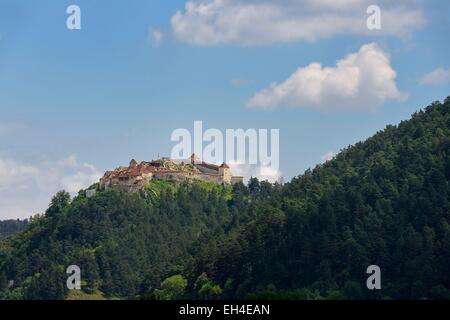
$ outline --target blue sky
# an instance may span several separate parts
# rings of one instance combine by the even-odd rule
[[[397,123],[431,102],[450,96],[450,2],[401,0],[394,6],[386,1],[331,1],[196,0],[186,7],[186,1],[108,1],[0,0],[0,218],[25,217],[43,210],[55,191],[64,187],[73,192],[98,178],[105,170],[128,163],[130,159],[148,160],[159,155],[169,155],[174,144],[169,136],[177,127],[192,130],[194,120],[202,120],[205,128],[273,128],[280,129],[280,174],[287,180],[322,161],[326,156],[370,136],[387,125]],[[381,8],[382,29],[378,32],[365,29],[367,5],[375,3]],[[310,81],[302,87],[302,80],[312,72],[311,63],[321,63],[317,77],[331,74],[331,80],[316,80],[322,91],[317,95],[308,93]],[[66,8],[74,3],[81,8],[81,30],[68,30]],[[382,54],[378,65],[367,67],[365,58],[373,53]],[[347,73],[359,69],[361,79],[352,86],[354,78]],[[336,61],[345,60],[350,68],[336,69]],[[258,103],[249,107],[252,98],[264,91]],[[155,30],[163,36],[158,44],[152,36]],[[396,77],[387,76],[383,70],[395,71]],[[359,63],[345,58],[354,53]],[[269,89],[273,82],[283,93]],[[341,91],[349,89],[350,94],[343,97]]]

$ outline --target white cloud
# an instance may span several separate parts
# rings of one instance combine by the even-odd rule
[[[252,108],[269,109],[280,107],[297,107],[312,108],[324,110],[372,110],[388,99],[401,100],[406,99],[407,95],[398,90],[395,81],[396,73],[390,64],[389,56],[379,47],[374,43],[362,45],[358,52],[349,54],[337,62],[335,67],[324,67],[319,63],[312,63],[295,71],[287,80],[281,83],[274,83],[267,88],[257,93],[248,101],[247,106]]]
[[[436,69],[425,75],[420,79],[420,83],[422,84],[429,85],[436,85],[445,84],[450,82],[450,68],[446,69],[442,67],[440,67]]]
[[[322,163],[332,160],[335,155],[337,155],[332,151],[330,151],[325,154],[321,156],[321,161]]]
[[[162,32],[158,29],[150,28],[149,32],[150,34],[150,38],[153,46],[155,47],[159,47],[161,44],[163,40],[164,36],[163,32]]]
[[[270,167],[266,167],[261,165],[257,165],[241,164],[237,162],[231,162],[227,163],[230,166],[233,176],[243,176],[246,183],[250,178],[255,177],[261,181],[266,180],[270,182],[276,182],[281,178],[281,173],[279,170],[275,170]]]
[[[78,163],[76,156],[72,155],[59,161],[48,161],[29,164],[20,162],[10,158],[0,157],[0,200],[0,219],[19,218],[26,218],[37,213],[44,212],[48,205],[53,195],[58,191],[64,189],[74,195],[81,189],[86,187],[95,182],[100,178],[100,174],[92,164],[82,164]]]
[[[366,25],[367,16],[366,11],[368,6],[373,4],[373,0],[279,0],[275,1],[267,0],[193,0],[186,3],[184,10],[176,12],[171,19],[172,30],[176,38],[180,41],[197,45],[215,45],[233,43],[246,46],[263,45],[296,41],[313,41],[338,35],[382,35],[406,37],[414,30],[423,26],[425,22],[424,16],[421,10],[415,6],[415,0],[398,0],[394,1],[382,0],[377,1],[377,5],[381,8],[382,30],[369,31]]]

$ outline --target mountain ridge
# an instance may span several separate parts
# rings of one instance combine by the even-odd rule
[[[450,202],[448,153],[450,149],[450,96],[442,103],[436,102],[396,126],[388,126],[368,139],[342,150],[334,159],[309,170],[282,186],[251,178],[248,185],[212,186],[203,182],[181,183],[176,186],[166,181],[150,181],[148,196],[114,190],[105,190],[88,199],[83,192],[72,200],[65,192],[57,193],[45,215],[33,218],[27,230],[0,242],[0,298],[61,299],[68,296],[65,268],[75,263],[83,270],[82,289],[87,294],[103,293],[106,298],[195,299],[230,299],[255,298],[278,299],[450,299]],[[367,266],[380,265],[383,281],[382,290],[369,291],[365,286]]]

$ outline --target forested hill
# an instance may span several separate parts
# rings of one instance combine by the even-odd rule
[[[330,161],[304,173],[283,186],[252,179],[247,186],[237,184],[232,188],[205,183],[177,184],[154,180],[140,193],[126,193],[115,190],[99,190],[94,198],[86,198],[83,190],[72,201],[67,193],[59,192],[44,215],[33,218],[27,230],[0,242],[0,298],[9,299],[99,298],[195,299],[246,298],[291,299],[390,299],[450,299],[450,162],[450,97],[443,103],[435,103],[396,126],[389,126],[366,141],[347,148]],[[78,265],[82,271],[82,292],[67,290],[65,269],[70,265]],[[382,290],[369,291],[366,287],[366,270],[369,265],[379,265],[382,275]]]
[[[9,219],[11,220],[6,220],[0,221],[0,237],[7,237],[11,235],[22,231],[25,230],[28,224],[28,220],[17,220]]]

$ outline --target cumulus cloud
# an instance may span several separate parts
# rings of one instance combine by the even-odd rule
[[[229,165],[234,176],[244,176],[244,182],[247,182],[250,178],[255,177],[262,181],[266,180],[273,183],[278,181],[281,177],[281,172],[270,167],[271,166],[255,165],[243,164],[235,161],[231,161],[227,164]]]
[[[438,85],[445,84],[450,82],[450,68],[446,69],[442,67],[440,67],[436,69],[425,75],[420,79],[420,83],[426,85]]]
[[[362,46],[358,52],[349,54],[337,62],[335,67],[324,67],[318,62],[312,63],[295,71],[287,80],[281,83],[273,83],[267,88],[257,93],[248,101],[247,106],[252,108],[269,109],[280,107],[297,107],[312,108],[324,110],[338,110],[342,109],[353,110],[372,110],[388,99],[404,101],[408,95],[399,91],[395,82],[396,74],[395,70],[391,67],[389,57],[377,44],[371,43]]]
[[[377,1],[377,5],[381,8],[381,30],[373,31],[367,29],[366,21],[368,16],[366,12],[367,8],[374,3],[370,0],[213,0],[194,0],[186,2],[184,10],[175,13],[171,19],[172,30],[176,38],[180,41],[197,45],[215,45],[232,43],[246,46],[263,45],[296,41],[313,41],[338,35],[382,35],[402,37],[406,37],[414,30],[423,26],[425,22],[424,16],[413,0],[398,0],[394,1],[382,0]]]
[[[46,161],[38,163],[25,163],[6,157],[0,157],[0,203],[0,219],[21,218],[27,218],[37,213],[44,212],[49,203],[52,196],[58,191],[64,189],[74,195],[81,189],[86,187],[95,182],[100,178],[100,174],[93,165],[86,163],[79,163],[75,155],[72,155],[59,161]]]

